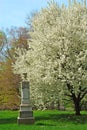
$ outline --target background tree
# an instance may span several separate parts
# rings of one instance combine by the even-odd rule
[[[27,41],[27,37],[28,37],[27,33],[27,29],[22,27],[18,28],[14,27],[12,28],[8,30],[8,29],[4,32],[5,31],[1,31],[0,40],[0,109],[17,109],[19,108],[20,94],[19,90],[20,86],[20,83],[21,79],[19,75],[13,74],[12,68],[12,64],[15,63],[15,48],[22,48],[26,50],[28,48]],[[6,92],[5,90],[6,88]]]
[[[29,38],[28,31],[28,29],[23,27],[18,27],[20,28],[14,27],[9,30],[8,31],[10,37],[10,41],[11,45],[15,46],[17,49],[18,47],[21,48],[28,49],[27,39]]]
[[[5,49],[7,41],[7,38],[4,32],[5,31],[0,30],[0,60],[4,59],[3,58],[3,53]]]
[[[20,80],[18,75],[14,75],[12,72],[12,67],[11,60],[6,59],[8,60],[7,61],[1,62],[0,63],[1,67],[0,72],[0,110],[3,109],[1,110],[6,109],[15,110],[19,108],[20,97],[19,96],[19,89],[18,89],[20,85],[20,81],[19,83]]]
[[[3,52],[2,53],[3,57],[9,59],[11,59],[13,63],[14,61],[15,63],[15,47],[17,50],[18,47],[21,48],[27,49],[28,47],[27,41],[28,37],[28,33],[27,35],[28,31],[27,28],[22,27],[16,28],[18,27],[13,27],[10,29],[6,29],[6,31],[4,33],[5,37],[4,35],[5,38],[3,39],[7,39],[3,41],[5,47],[3,48],[5,48]]]

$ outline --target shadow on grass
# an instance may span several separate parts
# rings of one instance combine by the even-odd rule
[[[46,124],[46,122],[44,122],[49,120],[50,121],[51,120],[53,124],[56,124],[51,126],[56,126],[56,125],[61,123],[64,124],[68,123],[73,124],[87,124],[87,115],[75,116],[77,115],[71,114],[49,114],[48,116],[44,116],[36,117],[35,121],[36,119],[36,122],[38,122],[37,125],[52,125],[50,124]],[[41,120],[45,123],[39,123],[38,121],[42,121]]]
[[[0,119],[0,124],[13,124],[17,123],[17,118],[13,118],[15,117],[11,118],[6,118]]]
[[[73,114],[65,114],[67,113],[63,114],[61,114],[57,113],[59,114],[54,113],[53,115],[53,113],[45,114],[43,111],[43,114],[39,116],[36,116],[35,119],[35,123],[36,125],[45,126],[56,126],[60,124],[68,124],[66,123],[71,124],[77,124],[75,125],[82,124],[87,124],[87,114],[83,114],[80,116],[76,116]],[[0,118],[0,124],[16,124],[17,122],[17,118],[15,117],[10,117],[8,118]]]

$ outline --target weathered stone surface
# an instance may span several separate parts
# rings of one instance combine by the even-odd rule
[[[22,82],[21,91],[21,104],[29,104],[30,98],[29,86],[29,82],[28,81],[24,81]]]
[[[30,118],[18,118],[18,122],[19,126],[21,124],[28,124],[26,125],[30,124],[34,124],[34,118],[32,117],[28,117]]]
[[[33,117],[33,111],[20,111],[19,113],[19,117],[22,118],[26,118]]]
[[[32,111],[32,109],[31,105],[27,104],[21,104],[20,107],[20,111]]]
[[[30,95],[29,86],[29,82],[28,81],[24,81],[22,82],[21,91],[21,102],[19,114],[18,119],[17,123],[18,121],[18,124],[34,124],[34,120],[32,108],[30,104]]]

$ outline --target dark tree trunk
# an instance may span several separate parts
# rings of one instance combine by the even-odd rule
[[[67,83],[67,87],[70,93],[70,95],[69,95],[73,101],[75,108],[75,114],[79,116],[80,114],[80,109],[81,111],[80,106],[80,104],[81,100],[84,96],[83,94],[82,98],[79,96],[82,94],[79,93],[77,97],[73,91],[73,86],[69,84],[71,83]]]
[[[75,108],[75,114],[79,116],[80,114],[80,109],[81,111],[80,106],[80,101],[79,100],[75,100],[74,102]]]

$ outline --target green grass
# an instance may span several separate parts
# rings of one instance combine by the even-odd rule
[[[73,112],[61,111],[56,111],[58,110],[52,111],[48,111],[48,110],[46,111],[34,111],[35,123],[34,125],[18,125],[17,122],[18,111],[0,111],[0,130],[84,130],[82,129],[87,130],[87,112],[82,112],[82,115],[80,116],[75,116]]]

